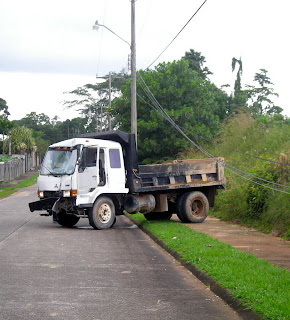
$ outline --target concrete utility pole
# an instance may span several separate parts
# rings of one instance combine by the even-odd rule
[[[137,146],[137,114],[136,95],[136,52],[135,31],[135,4],[136,0],[131,0],[131,133],[135,133],[136,143]]]
[[[112,82],[111,72],[109,72],[109,112],[111,109],[111,80]],[[111,117],[110,112],[108,118],[108,123],[109,131],[113,130],[112,129],[111,122]]]
[[[131,133],[134,133],[136,138],[136,147],[137,145],[137,116],[136,93],[136,52],[135,29],[135,4],[136,0],[130,0],[131,2],[131,44],[125,40],[113,31],[104,25],[98,23],[98,20],[96,21],[94,27],[93,25],[93,30],[97,30],[101,26],[105,28],[109,31],[114,34],[119,38],[130,46],[131,52]]]

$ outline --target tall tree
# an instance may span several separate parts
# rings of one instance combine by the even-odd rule
[[[72,91],[66,94],[74,95],[76,99],[64,101],[64,106],[67,108],[76,108],[86,120],[86,125],[89,131],[98,131],[107,130],[108,128],[109,117],[111,116],[111,110],[109,110],[109,75],[106,75],[103,82],[94,84],[87,84]],[[127,82],[128,76],[124,70],[118,73],[112,72],[111,75],[111,98],[118,96],[120,93],[121,87]]]
[[[35,142],[32,135],[33,134],[32,130],[23,126],[15,126],[11,131],[11,141],[12,153],[16,154],[19,153],[23,154],[24,152],[28,152],[35,146]]]
[[[247,89],[249,99],[252,101],[249,107],[251,112],[254,117],[264,114],[268,114],[270,115],[275,114],[279,114],[284,110],[280,107],[276,106],[272,100],[273,97],[278,97],[278,95],[273,88],[273,84],[267,74],[269,72],[264,69],[260,69],[260,72],[255,74],[254,78],[254,82],[258,83],[257,87],[255,86],[247,85],[248,91]]]
[[[213,92],[210,82],[205,80],[199,76],[197,72],[188,67],[188,61],[183,59],[169,63],[161,63],[153,70],[140,71],[141,76],[145,80],[146,84],[165,111],[185,132],[191,132],[209,137],[216,132],[219,124],[219,118],[216,113],[218,102]],[[187,149],[189,144],[162,116],[155,108],[153,102],[148,99],[144,92],[144,85],[139,75],[139,80],[137,84],[138,126],[138,152],[140,159],[144,163],[152,162],[167,158],[174,158],[181,152]],[[117,121],[120,129],[125,131],[130,132],[130,80],[122,89],[122,96],[118,98],[114,99],[112,113]]]
[[[238,107],[246,107],[247,105],[247,92],[243,90],[242,89],[241,78],[243,71],[243,66],[241,58],[240,59],[232,58],[232,72],[234,72],[238,64],[238,68],[234,85],[234,93],[232,97],[232,104],[234,104],[234,109]]]
[[[208,68],[204,66],[205,61],[206,63],[205,57],[201,55],[201,53],[196,51],[192,49],[190,49],[190,51],[185,53],[185,55],[183,58],[188,61],[189,64],[188,65],[190,69],[196,71],[201,78],[205,80],[206,79],[209,77],[207,76],[213,74]]]

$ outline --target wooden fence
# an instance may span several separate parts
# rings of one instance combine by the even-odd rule
[[[0,162],[0,182],[4,182],[12,180],[20,176],[36,167],[40,165],[40,160],[37,154],[38,153],[32,152],[31,154],[17,155],[12,155],[13,160],[11,160],[4,162]]]

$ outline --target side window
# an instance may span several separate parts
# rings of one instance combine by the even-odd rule
[[[120,150],[118,149],[111,149],[109,150],[110,166],[112,168],[121,168],[120,154]]]
[[[97,153],[97,149],[95,148],[84,148],[82,154],[82,156],[80,166],[80,172],[84,170],[84,168],[88,167],[92,167],[96,166]]]
[[[100,180],[99,185],[102,186],[106,184],[106,180],[105,165],[105,156],[104,149],[100,149],[99,154],[99,176]]]
[[[95,148],[88,148],[87,151],[88,149],[87,157],[86,166],[88,167],[92,167],[96,166],[97,153],[97,149]]]

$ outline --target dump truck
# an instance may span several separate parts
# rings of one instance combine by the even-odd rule
[[[37,193],[40,200],[29,203],[30,212],[40,211],[40,215],[52,216],[60,225],[70,227],[75,225],[82,218],[88,218],[90,225],[95,229],[107,229],[112,227],[116,220],[116,216],[121,215],[126,211],[131,214],[143,213],[147,220],[159,220],[170,219],[173,213],[176,213],[180,220],[187,223],[200,223],[206,219],[210,207],[214,206],[214,201],[217,190],[225,188],[224,163],[222,158],[179,160],[163,164],[139,165],[136,147],[135,135],[116,130],[110,131],[84,134],[77,137],[50,145],[43,160],[37,182]]]

